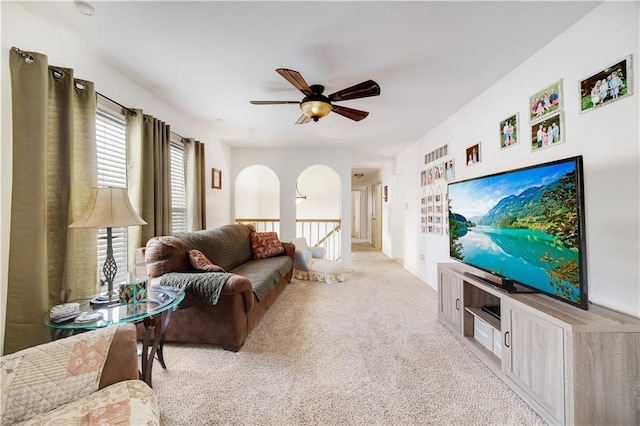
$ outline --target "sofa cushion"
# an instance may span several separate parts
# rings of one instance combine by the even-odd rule
[[[251,232],[251,247],[253,255],[253,259],[258,260],[276,256],[285,252],[284,248],[278,237],[277,232]]]
[[[150,263],[147,264],[147,273],[151,279],[162,275],[168,272],[183,272],[190,269],[190,265],[186,248],[184,242],[180,239],[174,236],[158,236],[152,238],[147,242],[145,252],[145,261]]]
[[[199,271],[206,272],[225,272],[225,270],[219,266],[212,263],[201,251],[196,249],[189,250],[189,259],[191,264],[193,268]]]
[[[184,232],[176,233],[175,236],[179,238],[184,242],[187,251],[193,249],[198,249],[214,264],[218,265],[228,271],[252,259],[250,230],[246,225],[224,225],[214,229],[191,232]]]
[[[269,292],[280,280],[284,276],[292,269],[293,261],[289,256],[277,256],[259,260],[253,260],[237,267],[230,272],[246,277],[252,283],[253,291],[259,301],[263,300]]]

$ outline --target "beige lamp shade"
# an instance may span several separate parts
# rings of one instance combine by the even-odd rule
[[[136,225],[144,225],[148,224],[134,210],[129,199],[126,188],[99,187],[93,188],[90,200],[85,210],[79,218],[68,227],[73,228],[106,228],[111,227],[115,228]]]

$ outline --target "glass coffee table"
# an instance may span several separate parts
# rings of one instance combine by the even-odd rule
[[[71,335],[75,333],[123,323],[143,323],[145,330],[141,355],[142,363],[140,378],[151,386],[152,382],[152,367],[154,359],[157,356],[162,368],[166,368],[163,355],[163,344],[166,331],[170,321],[172,310],[185,298],[184,290],[172,287],[154,286],[147,289],[147,297],[139,302],[135,303],[120,303],[116,295],[112,304],[94,305],[90,303],[92,298],[83,299],[72,301],[80,304],[80,312],[93,313],[100,313],[103,317],[95,322],[78,324],[73,319],[63,322],[53,322],[48,313],[44,319],[44,324],[54,330],[52,336],[54,340]],[[159,339],[155,334],[156,329],[160,330]]]

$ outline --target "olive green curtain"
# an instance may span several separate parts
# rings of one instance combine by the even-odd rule
[[[10,52],[11,93],[12,98],[13,164],[7,303],[4,352],[9,353],[50,340],[50,332],[42,322],[51,305],[95,294],[97,287],[97,253],[95,229],[71,229],[67,228],[84,210],[97,179],[95,129],[96,95],[93,83],[73,78],[73,69],[49,66],[47,55],[24,51],[13,48]]]
[[[193,139],[186,139],[184,147],[184,160],[185,182],[187,205],[187,225],[189,231],[198,231],[206,228],[206,206],[204,161],[205,157],[204,144]]]
[[[125,111],[126,121],[127,156],[127,179],[129,196],[134,208],[148,224],[140,227],[129,228],[128,239],[128,246],[129,266],[135,265],[135,249],[144,246],[150,238],[160,235],[169,235],[171,231],[170,142],[170,125],[149,115],[144,115],[141,109]]]

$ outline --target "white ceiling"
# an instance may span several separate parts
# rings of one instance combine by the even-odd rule
[[[211,124],[222,141],[233,147],[349,147],[353,149],[353,166],[360,169],[379,168],[506,74],[601,2],[499,1],[329,2],[282,2],[146,1],[90,2],[95,8],[95,16],[85,16],[77,11],[71,1],[58,2],[20,2],[26,9],[56,26],[65,27],[95,47],[105,59],[149,91],[176,108]],[[280,67],[295,69],[303,75],[308,84],[324,84],[328,94],[371,78],[381,85],[381,96],[340,102],[344,106],[370,111],[370,115],[361,122],[354,122],[334,113],[316,123],[294,125],[301,113],[296,105],[250,106],[249,100],[299,100],[304,96],[274,71]]]

